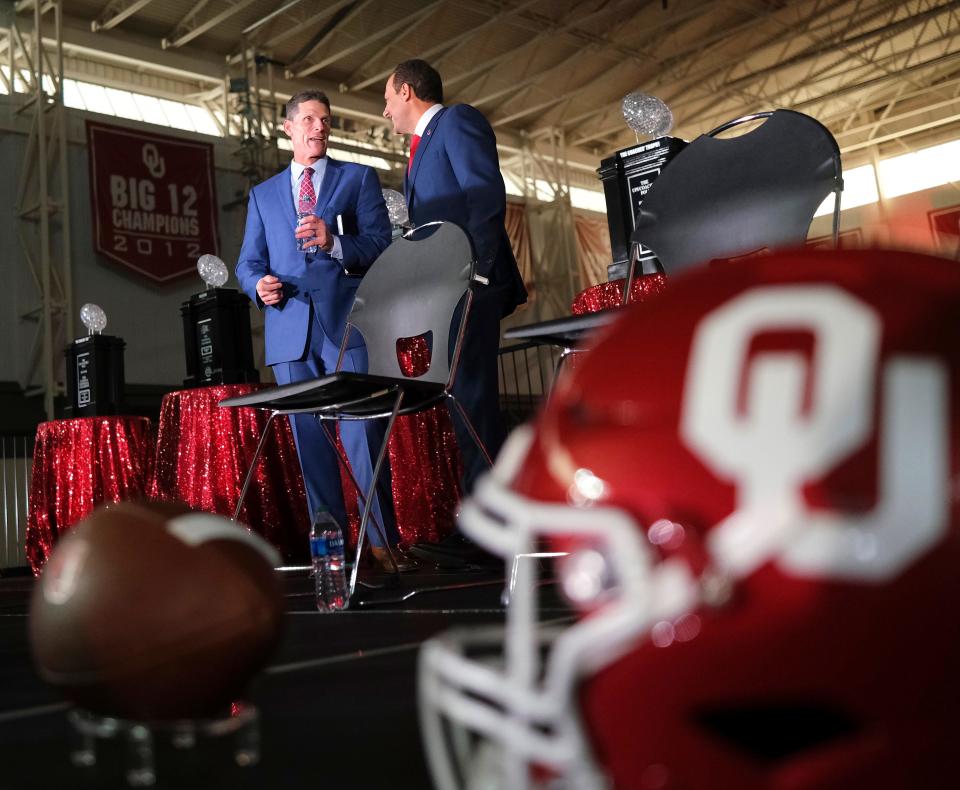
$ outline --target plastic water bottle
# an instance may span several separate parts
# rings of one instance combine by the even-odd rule
[[[317,610],[325,612],[338,611],[346,608],[348,604],[345,569],[344,538],[342,529],[335,519],[326,509],[321,508],[317,513],[310,530],[310,547],[315,587],[315,595]]]
[[[297,227],[298,229],[303,219],[313,214],[313,211],[307,211],[299,210],[297,214]],[[307,251],[304,245],[307,239],[301,238],[296,238],[297,246],[297,251]],[[316,252],[316,248],[312,248],[308,251]]]

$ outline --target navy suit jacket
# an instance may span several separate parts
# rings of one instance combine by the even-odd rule
[[[328,157],[326,169],[314,211],[336,233],[336,217],[341,214],[353,228],[339,236],[343,255],[342,263],[323,251],[309,252],[298,251],[296,237],[297,215],[294,205],[289,167],[253,188],[249,198],[245,232],[236,271],[240,286],[259,308],[265,308],[256,293],[256,284],[264,275],[273,274],[284,284],[282,301],[265,311],[265,362],[269,365],[302,359],[305,353],[309,326],[311,300],[324,333],[338,347],[342,342],[345,324],[360,278],[346,275],[344,269],[356,272],[365,270],[391,242],[391,227],[377,174],[369,166],[339,162]],[[351,333],[351,347],[363,344],[359,333]]]
[[[504,300],[502,315],[507,315],[526,300],[526,292],[504,226],[506,203],[504,183],[500,172],[494,132],[481,113],[469,105],[461,104],[442,109],[432,118],[419,142],[412,168],[404,182],[410,219],[417,226],[434,220],[452,221],[462,227],[471,238],[477,258],[476,273],[490,279],[490,289],[478,288],[477,298],[494,293]]]

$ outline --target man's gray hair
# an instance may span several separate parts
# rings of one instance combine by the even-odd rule
[[[295,93],[285,105],[285,118],[289,120],[293,121],[297,113],[300,104],[307,101],[316,101],[326,106],[328,111],[332,112],[329,99],[324,92],[316,89],[308,89]]]

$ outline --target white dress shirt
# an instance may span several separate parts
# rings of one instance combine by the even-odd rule
[[[301,181],[304,170],[308,166],[291,160],[291,184],[294,208],[299,211],[299,200]],[[309,165],[313,168],[312,181],[315,195],[319,201],[320,191],[328,160],[324,157]],[[333,235],[333,247],[329,254],[336,259],[342,260],[343,256],[340,240],[337,235]]]
[[[443,107],[439,102],[426,109],[418,121],[414,133],[416,135],[422,137],[427,126],[433,118]]]

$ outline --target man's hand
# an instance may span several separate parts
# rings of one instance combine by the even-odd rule
[[[324,220],[317,216],[310,214],[301,219],[295,234],[296,239],[304,239],[304,248],[318,247],[325,252],[330,252],[333,248],[333,235],[329,230]]]
[[[263,304],[269,306],[274,305],[280,302],[282,298],[282,291],[283,285],[278,278],[272,275],[266,275],[259,280],[256,285],[256,292]]]

